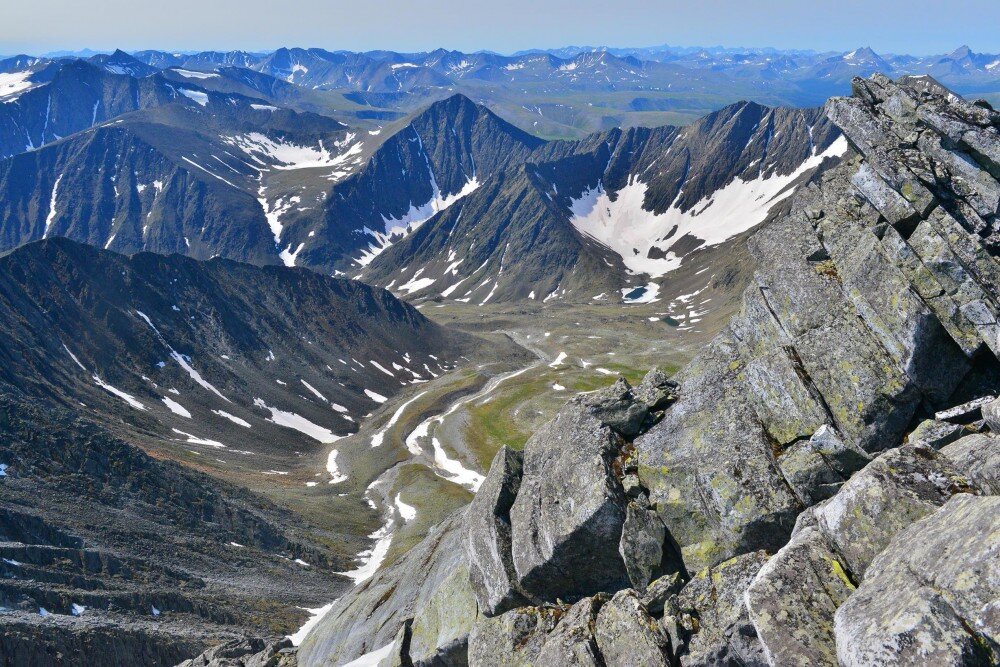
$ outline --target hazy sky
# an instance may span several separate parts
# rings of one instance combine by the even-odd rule
[[[843,51],[867,44],[882,52],[923,54],[947,52],[964,43],[981,52],[1000,52],[1000,0],[781,0],[763,1],[685,0],[491,0],[425,0],[417,2],[361,0],[0,0],[0,54],[37,53],[54,50],[159,48],[180,50],[225,49],[267,50],[282,46],[315,46],[331,49],[363,50],[381,48],[413,52],[441,47],[470,51],[488,49],[506,53],[525,48],[579,45],[643,46],[664,44],[681,45],[769,46]]]

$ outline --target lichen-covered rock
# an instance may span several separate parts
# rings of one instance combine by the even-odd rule
[[[536,664],[537,658],[548,635],[556,626],[565,613],[565,607],[551,606],[525,607],[512,610],[495,617],[481,617],[470,632],[468,658],[470,667],[517,667],[528,664]]]
[[[1000,434],[1000,398],[998,398],[982,407],[982,415],[991,432]]]
[[[465,564],[460,564],[441,582],[425,604],[416,609],[411,628],[408,651],[410,663],[415,667],[463,667],[467,662],[468,636],[474,621],[478,614],[478,606],[469,582],[470,574]]]
[[[836,612],[835,627],[838,658],[844,667],[873,667],[886,664],[951,666],[996,665],[1000,659],[1000,523],[1000,496],[978,497],[965,494],[953,497],[944,507],[898,534],[871,566],[859,588]]]
[[[604,593],[593,597],[581,600],[573,605],[546,639],[538,655],[536,664],[540,667],[602,667],[602,659],[594,635],[594,631],[599,611],[608,599]]]
[[[664,546],[666,531],[661,518],[652,510],[634,501],[629,503],[626,509],[626,516],[622,529],[619,550],[633,588],[644,592],[648,583],[661,573],[664,556]]]
[[[626,498],[614,465],[623,444],[621,436],[604,424],[579,402],[571,402],[528,440],[524,450],[524,467],[520,490],[510,512],[513,560],[521,588],[535,598],[547,601],[578,599],[602,591],[616,591],[629,585],[628,575],[618,548],[626,513]]]
[[[466,513],[466,548],[468,557],[470,581],[482,612],[487,615],[495,615],[528,602],[519,591],[511,551],[511,533],[510,512],[520,488],[523,464],[522,454],[504,445],[494,458],[489,472]]]
[[[682,666],[739,665],[746,667],[762,667],[767,664],[755,630],[747,615],[743,594],[768,559],[765,551],[757,551],[739,556],[697,573],[675,598],[668,600],[664,610],[663,624],[670,635],[675,654]]]
[[[935,511],[954,494],[974,491],[968,479],[959,473],[949,459],[933,450],[905,446],[885,452],[848,481],[835,496],[814,510],[818,525],[832,548],[841,556],[843,565],[855,578],[862,578],[872,560],[884,549],[895,534],[917,520]]]
[[[749,615],[769,662],[774,665],[808,667],[837,666],[833,621],[836,610],[855,589],[837,555],[833,553],[818,528],[808,528],[799,532],[794,538],[763,566],[746,591],[746,604]]]
[[[945,421],[931,420],[927,419],[921,422],[907,437],[907,442],[912,446],[939,449],[957,440],[970,433],[966,426]]]
[[[651,411],[663,410],[675,401],[679,395],[680,388],[678,383],[674,381],[661,369],[655,368],[648,373],[634,390],[635,397],[645,403]]]
[[[672,655],[669,638],[656,620],[652,618],[634,590],[618,591],[600,610],[596,620],[594,635],[605,667],[632,667],[638,665],[645,667],[671,667]]]
[[[637,399],[632,388],[626,379],[619,377],[614,384],[587,395],[574,399],[573,402],[582,407],[606,426],[623,436],[629,438],[639,434],[648,416],[649,408],[645,402]]]
[[[296,663],[295,652],[289,639],[271,642],[267,642],[256,638],[245,638],[232,640],[214,647],[195,657],[180,663],[177,667],[293,667]]]
[[[342,597],[305,638],[299,648],[298,660],[301,667],[331,667],[348,662],[393,643],[403,625],[427,613],[419,643],[422,657],[429,660],[436,646],[446,655],[470,631],[478,616],[474,595],[469,581],[464,544],[464,508],[432,530],[425,539],[400,558]]]
[[[1000,495],[1000,436],[988,434],[974,434],[965,437],[945,447],[941,451],[963,474],[967,476],[982,493],[990,495]]]
[[[863,467],[871,458],[866,452],[846,444],[834,430],[827,425],[823,425],[807,440],[800,440],[789,447],[778,457],[777,461],[784,477],[804,506],[812,505],[834,495],[840,487],[853,472]]]

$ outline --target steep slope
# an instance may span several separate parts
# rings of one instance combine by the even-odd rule
[[[837,157],[847,146],[818,110],[772,109],[751,103],[740,103],[714,113],[689,127],[619,130],[575,143],[554,142],[537,149],[525,164],[509,170],[450,210],[431,219],[424,227],[378,259],[363,274],[365,279],[414,296],[441,296],[479,303],[520,299],[641,300],[654,299],[660,284],[649,279],[663,276],[699,248],[716,245],[755,226],[827,157]]]
[[[826,110],[853,147],[837,165],[818,174],[796,194],[787,213],[761,229],[750,242],[759,268],[738,316],[673,382],[655,370],[634,390],[623,380],[609,389],[575,398],[519,452],[502,449],[471,506],[442,524],[412,554],[338,601],[302,644],[300,665],[340,664],[362,656],[422,664],[731,664],[775,665],[994,664],[1000,654],[1000,624],[991,610],[996,597],[997,483],[1000,478],[1000,367],[997,325],[1000,270],[993,241],[1000,216],[1000,115],[984,104],[968,104],[927,77],[890,79],[879,75],[854,81],[855,97],[832,99]]]
[[[178,252],[205,259],[220,256],[261,264],[294,263],[293,254],[282,255],[280,215],[290,208],[318,211],[333,172],[344,173],[360,162],[361,147],[344,126],[327,117],[281,109],[250,98],[209,92],[192,84],[174,84],[161,81],[175,101],[121,117],[32,152],[21,154],[0,162],[0,252],[44,237],[63,236],[122,252]]]
[[[292,631],[306,619],[302,606],[315,606],[346,586],[343,578],[333,574],[346,564],[332,558],[326,545],[287,511],[217,479],[147,455],[130,443],[116,438],[78,412],[6,393],[0,396],[0,457],[5,475],[0,476],[0,608],[0,654],[21,664],[108,665],[142,664],[169,667],[217,643],[248,634],[271,636]]]
[[[128,112],[161,105],[178,97],[161,76],[138,78],[80,60],[34,63],[0,79],[0,159],[40,147]]]
[[[224,471],[249,470],[265,474],[293,452],[321,453],[340,436],[356,430],[360,420],[390,396],[453,365],[468,345],[467,338],[444,331],[386,292],[351,281],[325,277],[310,271],[245,265],[219,259],[204,263],[175,255],[167,257],[145,253],[129,258],[62,239],[52,239],[24,247],[0,259],[0,295],[3,302],[0,383],[8,392],[56,402],[72,410],[85,403],[88,415],[159,455],[195,461],[210,454],[203,465]]]
[[[291,223],[287,232],[291,244],[304,244],[299,255],[301,264],[323,270],[341,269],[346,271],[369,262],[386,247],[431,217],[476,189],[480,184],[509,165],[523,161],[542,141],[504,122],[484,107],[476,105],[464,96],[457,95],[434,104],[415,116],[402,128],[383,142],[359,172],[334,185],[326,199],[323,226],[317,229]]]

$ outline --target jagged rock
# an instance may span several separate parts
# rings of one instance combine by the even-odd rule
[[[524,469],[520,490],[510,512],[512,531],[512,555],[520,586],[531,596],[546,601],[577,598],[603,591],[614,591],[629,586],[628,575],[618,549],[626,513],[624,492],[613,465],[622,447],[622,438],[593,414],[581,400],[571,402],[529,440],[524,448]]]
[[[684,578],[679,571],[657,578],[647,586],[641,600],[644,607],[652,614],[656,616],[662,616],[666,601],[672,596],[677,594],[684,586]]]
[[[293,644],[287,639],[269,643],[257,638],[248,638],[244,639],[235,639],[214,647],[195,657],[180,663],[177,667],[293,667],[296,663],[294,650],[290,650]]]
[[[565,608],[554,606],[517,608],[495,617],[483,617],[475,625],[470,634],[468,659],[470,667],[518,667],[525,664],[534,664],[548,635],[556,626],[565,613]]]
[[[848,481],[834,497],[814,510],[818,525],[850,574],[859,579],[863,577],[870,563],[886,546],[895,534],[917,520],[935,511],[954,494],[974,491],[967,478],[960,474],[948,459],[934,450],[905,446],[885,452]]]
[[[523,455],[505,445],[496,455],[486,478],[469,507],[466,516],[467,536],[465,546],[468,556],[470,580],[482,613],[491,616],[528,603],[517,589],[517,578],[511,552],[511,535],[510,512],[520,488],[523,466]]]
[[[957,440],[970,433],[969,429],[965,426],[944,421],[930,420],[923,420],[907,437],[907,442],[912,446],[939,449]]]
[[[749,620],[744,602],[744,592],[768,559],[766,552],[756,551],[736,557],[700,572],[683,588],[676,598],[668,601],[665,607],[663,623],[671,637],[672,645],[682,666],[735,664],[747,667],[762,667],[767,664],[754,627]]]
[[[623,436],[629,438],[639,434],[648,415],[649,408],[644,401],[638,400],[627,380],[619,377],[614,384],[596,392],[574,400],[602,423]]]
[[[807,440],[798,441],[789,447],[778,457],[777,461],[783,475],[802,503],[807,506],[812,505],[834,495],[843,483],[852,473],[865,465],[871,458],[868,454],[861,450],[846,444],[829,425],[824,425]]]
[[[982,415],[987,425],[992,432],[1000,434],[1000,398],[997,399],[987,404],[982,407]]]
[[[818,528],[805,528],[764,565],[746,591],[746,608],[770,664],[786,666],[837,666],[833,621],[834,614],[855,588],[837,557],[831,550]]]
[[[988,396],[975,399],[954,407],[935,413],[935,419],[941,421],[946,421],[957,424],[971,424],[980,420],[983,418],[982,411],[983,407],[995,400],[995,396]]]
[[[622,529],[619,550],[632,586],[641,591],[645,591],[648,583],[660,573],[664,555],[665,528],[659,516],[653,511],[636,502],[630,502],[626,509],[626,516]]]
[[[889,664],[958,666],[998,664],[1000,649],[1000,530],[996,520],[1000,512],[1000,497],[954,496],[944,507],[898,534],[871,566],[859,589],[836,611],[835,626],[838,658],[843,666],[864,667]]]
[[[654,368],[648,373],[634,390],[635,397],[645,403],[651,411],[663,410],[675,401],[679,394],[679,385],[660,369]]]
[[[985,494],[992,495],[1000,495],[1000,437],[990,434],[973,434],[965,437],[941,449],[941,453],[945,456]]]
[[[536,664],[540,667],[601,667],[602,660],[594,635],[594,629],[599,612],[608,599],[607,594],[600,594],[580,601],[571,607],[546,639],[538,655]]]
[[[413,619],[413,638],[419,658],[432,664],[439,649],[442,656],[450,655],[456,646],[461,646],[478,617],[476,601],[470,583],[465,549],[464,508],[432,530],[425,539],[397,560],[379,570],[374,576],[344,595],[305,638],[299,648],[298,659],[300,667],[323,667],[345,663],[395,642],[401,627]]]
[[[649,613],[634,590],[618,591],[600,610],[596,620],[594,633],[603,664],[607,667],[631,667],[637,665],[648,667],[671,667],[672,655],[669,638],[657,622]]]

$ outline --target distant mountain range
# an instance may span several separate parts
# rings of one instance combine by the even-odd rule
[[[434,100],[458,91],[489,107],[513,124],[547,137],[580,138],[590,132],[624,126],[688,122],[731,103],[745,99],[772,106],[819,106],[831,95],[848,93],[850,78],[879,71],[895,76],[906,74],[930,74],[961,94],[1000,96],[1000,54],[979,54],[964,46],[950,53],[931,56],[877,54],[868,46],[841,53],[770,49],[686,48],[665,46],[642,48],[572,47],[521,52],[509,56],[486,52],[467,53],[442,49],[423,53],[330,51],[317,48],[282,48],[271,52],[215,51],[188,53],[149,50],[84,56],[113,72],[148,73],[150,68],[213,72],[222,67],[249,70],[316,92],[335,93],[325,99],[343,116],[384,121],[403,116]],[[0,72],[14,71],[10,63],[23,62],[27,55],[0,61]]]

